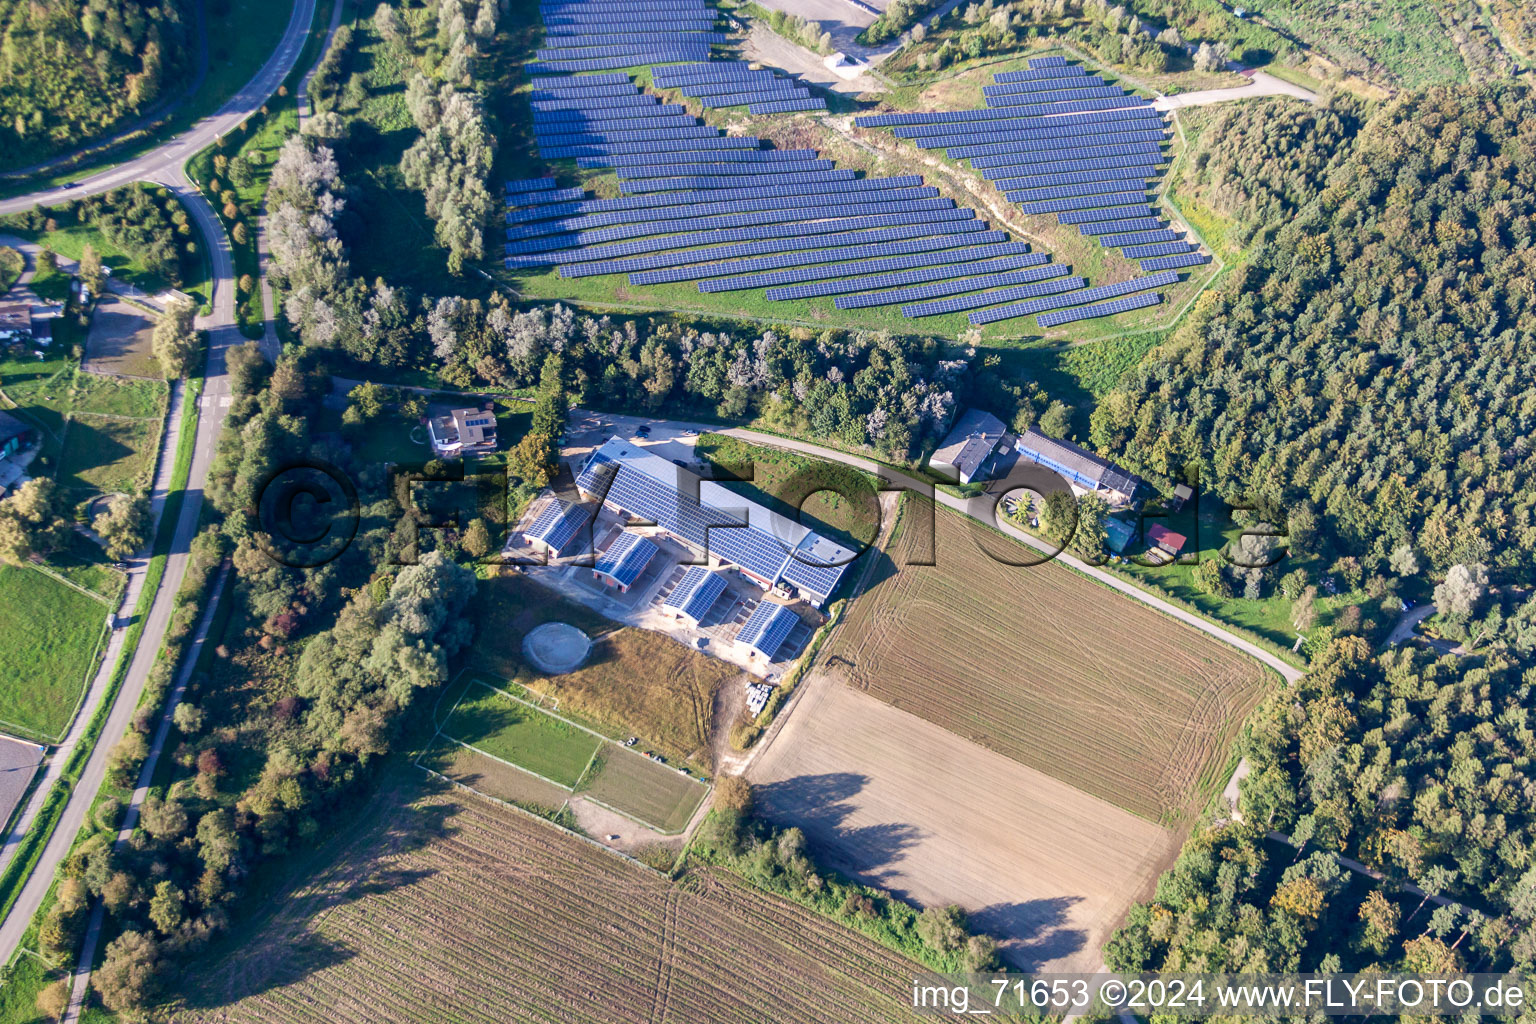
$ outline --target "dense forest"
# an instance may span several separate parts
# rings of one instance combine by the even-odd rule
[[[1296,689],[1278,694],[1256,714],[1244,747],[1252,772],[1241,788],[1242,824],[1218,825],[1191,838],[1175,867],[1160,880],[1155,899],[1134,909],[1105,952],[1112,968],[1125,970],[1270,971],[1359,970],[1373,965],[1417,971],[1529,969],[1536,961],[1536,869],[1531,868],[1536,781],[1528,774],[1536,748],[1529,697],[1536,673],[1501,655],[1466,660],[1406,647],[1374,657],[1359,637],[1336,640]],[[1357,859],[1381,874],[1380,881],[1337,863],[1335,852]],[[1270,828],[1288,833],[1298,847],[1265,837]]]
[[[1154,351],[1093,411],[1092,443],[1153,480],[1169,483],[1197,466],[1203,483],[1230,501],[1255,500],[1322,522],[1316,534],[1339,553],[1358,557],[1373,571],[1404,545],[1421,555],[1437,578],[1453,564],[1486,564],[1497,578],[1531,570],[1536,560],[1536,455],[1530,438],[1536,402],[1536,99],[1524,85],[1503,84],[1475,89],[1438,89],[1397,99],[1366,118],[1347,105],[1288,115],[1267,104],[1232,110],[1204,134],[1194,164],[1213,203],[1232,212],[1256,240],[1249,257],[1197,305],[1166,346]]]
[[[73,0],[38,3],[27,0],[0,0],[0,168],[24,166],[102,133],[124,117],[145,110],[188,70],[194,55],[195,8],[184,0]]]

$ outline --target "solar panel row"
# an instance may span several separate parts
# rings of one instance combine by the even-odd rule
[[[672,154],[666,158],[669,165],[680,163],[765,163],[794,162],[817,159],[819,155],[815,149],[778,150],[752,150],[748,149]],[[657,158],[644,154],[614,156],[610,162],[603,165],[618,168],[651,165]]]
[[[1034,188],[1024,191],[1007,191],[1004,196],[1012,202],[1026,204],[1045,200],[1065,199],[1076,196],[1091,196],[1142,188],[1140,183],[1147,175],[1132,170],[1124,177],[1111,178],[1081,183]]]
[[[572,12],[635,13],[666,10],[708,10],[702,0],[629,0],[622,2],[610,0],[571,0],[563,3],[541,3],[539,8],[541,16],[556,16]]]
[[[578,81],[585,86],[592,86],[630,83],[629,75],[619,72],[591,75],[578,80],[563,76],[534,76],[531,80],[532,88],[537,89],[568,86]]]
[[[802,98],[754,103],[749,105],[749,113],[756,115],[778,113],[782,113],[826,109],[825,99],[807,96]]]
[[[533,90],[530,95],[530,100],[581,99],[589,98],[636,95],[638,91],[634,85],[627,80],[623,83],[607,84],[592,86],[569,85]]]
[[[706,63],[664,65],[651,68],[653,82],[660,87],[669,88],[680,82],[730,78],[750,71],[750,63],[743,61],[712,60]]]
[[[856,118],[855,124],[862,127],[884,127],[935,124],[962,124],[970,122],[1011,122],[1020,125],[1037,125],[1053,123],[1106,123],[1126,118],[1139,118],[1146,115],[1147,105],[1143,105],[1073,113],[1069,116],[1051,117],[1028,113],[1017,107],[981,108],[959,111],[867,115]]]
[[[829,260],[855,257],[839,255],[845,250],[831,248],[839,245],[838,241],[819,236],[802,238],[785,238],[726,245],[595,262],[559,263],[559,276],[570,278],[610,273],[628,273],[773,254],[778,266],[791,266],[797,258],[803,262],[809,257],[799,254],[806,250],[824,250]],[[845,241],[867,248],[907,240],[932,244],[936,248],[965,244],[970,238],[931,238],[927,236],[971,236],[979,240],[997,240],[1003,236],[1001,232],[986,231],[986,223],[976,219],[938,224],[905,225],[851,234]],[[547,263],[560,261],[540,258],[532,263]]]
[[[1104,98],[1127,97],[1127,93],[1119,86],[1077,84],[1070,88],[1037,92],[1003,92],[986,95],[985,100],[988,107],[1007,107],[1023,105],[1041,105],[1074,102],[1087,102]],[[1089,106],[1081,109],[1095,109]]]
[[[707,56],[707,46],[692,47],[678,46],[669,50],[653,49],[638,50],[630,55],[577,60],[553,60],[530,62],[524,68],[531,73],[600,71],[638,66],[662,60],[695,60]]]
[[[1168,272],[1178,268],[1205,264],[1210,262],[1210,255],[1198,252],[1192,252],[1181,255],[1166,256],[1143,260],[1141,265],[1145,271],[1161,271]]]
[[[532,100],[531,104],[536,120],[541,113],[571,110],[583,111],[614,110],[625,107],[643,107],[656,105],[658,101],[654,96],[642,94],[607,97],[600,106],[587,99],[581,98],[572,98],[541,100]],[[624,116],[635,116],[626,113]]]
[[[788,80],[775,78],[771,72],[763,72],[747,77],[682,83],[678,88],[685,95],[696,98],[756,91],[772,91],[776,88],[787,90],[795,89],[795,84]]]
[[[627,45],[587,46],[575,49],[543,48],[535,51],[536,60],[554,63],[569,61],[585,61],[595,59],[623,58],[628,60],[627,66],[646,63],[660,55],[677,54],[686,56],[707,55],[708,41],[693,42],[704,38],[701,34],[675,36],[676,42],[668,45],[639,43]]]
[[[740,267],[727,271],[720,265],[701,268],[676,268],[631,275],[632,284],[660,283],[716,276],[714,280],[701,280],[699,290],[705,292],[722,292],[830,279],[852,275],[877,274],[1006,256],[1029,255],[1029,243],[1000,241],[995,244],[977,244],[978,238],[965,248],[942,251],[917,251],[882,259],[862,259],[852,262],[826,262],[810,265],[791,265],[790,269],[772,269],[759,273],[735,273]],[[913,243],[896,243],[905,247]],[[731,276],[717,276],[729,272]],[[807,263],[803,258],[796,263]]]
[[[1054,76],[1015,82],[1000,83],[983,87],[982,93],[987,96],[1012,94],[1028,92],[1065,91],[1080,88],[1100,88],[1109,86],[1110,82],[1097,75],[1083,75],[1081,76]]]
[[[1090,223],[1081,225],[1080,232],[1085,235],[1101,235],[1128,232],[1135,232],[1159,229],[1165,227],[1164,222],[1154,216],[1130,219]]]
[[[833,202],[845,201],[821,195],[784,197],[759,197],[720,202],[690,202],[680,205],[593,212],[577,216],[569,216],[577,211],[565,209],[566,204],[545,218],[553,229],[584,229],[608,225],[672,219],[682,214],[701,216],[736,213],[755,210],[792,209],[814,210]],[[931,199],[937,196],[938,189],[929,187],[877,193],[844,193],[847,202],[877,196],[887,203]],[[525,223],[536,218],[525,217],[508,223]]]
[[[701,198],[713,202],[735,201],[739,204],[863,192],[898,190],[902,197],[927,197],[937,194],[937,189],[921,186],[921,176],[908,175],[889,178],[866,178],[820,184],[815,183],[759,188],[718,189],[709,191],[707,196],[669,193],[657,193],[608,199],[584,199],[574,204],[576,209],[518,217],[518,222],[548,216],[563,216],[569,213],[589,213],[670,207],[694,208]],[[520,214],[536,211],[515,211]]]
[[[1069,187],[1079,185],[1095,189],[1120,189],[1134,187],[1135,183],[1158,177],[1155,164],[1128,167],[1057,173],[1034,173],[1018,178],[1018,170],[1010,171],[1005,186],[1000,183],[1010,201],[1026,200],[1033,197],[1033,193],[1045,188]]]
[[[937,198],[895,203],[888,202],[824,205],[818,209],[795,209],[745,212],[704,217],[690,217],[584,230],[570,230],[551,225],[538,224],[508,230],[508,239],[561,235],[570,239],[569,244],[584,245],[667,233],[795,222],[829,218],[954,209],[953,201],[946,198]]]
[[[1096,131],[1148,130],[1166,125],[1162,115],[1154,109],[1129,108],[1124,111],[1108,112],[1126,115],[1108,119],[1084,120],[1076,116],[1047,118],[995,119],[982,121],[948,122],[896,126],[891,129],[894,136],[916,140],[937,136],[961,136],[997,132],[1009,139],[1031,139],[1055,137],[1072,137],[1090,134]]]
[[[1055,280],[1049,280],[970,295],[963,295],[956,297],[902,306],[901,312],[904,317],[913,318],[953,313],[1005,302],[1011,302],[1035,297],[1074,291],[1081,288],[1084,278],[1074,276]]]
[[[1148,204],[1080,210],[1058,214],[1058,224],[1077,225],[1095,221],[1111,221],[1117,218],[1130,218],[1151,217],[1153,211]]]
[[[1102,235],[1099,239],[1100,244],[1106,248],[1180,240],[1184,236],[1173,230],[1165,229]]]
[[[1006,276],[1021,282],[1060,276],[1068,272],[1068,266],[1047,263],[1049,255],[1041,252],[994,260],[953,262],[926,269],[769,287],[764,296],[770,300],[792,300],[842,294],[981,275],[991,278]],[[978,283],[975,288],[988,287]]]
[[[922,233],[920,226],[862,232],[852,237],[852,246],[825,239],[796,239],[787,240],[782,253],[767,243],[747,243],[768,256],[746,251],[724,255],[695,251],[695,260],[643,258],[647,266],[630,268],[632,283],[651,284],[698,280],[700,291],[731,291],[739,288],[718,286],[719,279],[740,279],[764,272],[806,273],[811,280],[862,272],[878,265],[895,265],[898,260],[917,266],[968,260],[973,252],[982,256],[1011,251],[999,247],[1025,245],[1006,242],[1006,232],[980,229],[985,225],[978,221],[963,221],[945,225],[943,234]],[[948,231],[958,227],[972,228],[967,231]]]
[[[966,221],[974,218],[974,211],[967,209],[950,209],[873,215],[788,224],[779,224],[693,232],[587,246],[562,254],[562,260],[586,261],[610,259],[664,250],[773,238],[783,239],[803,235],[829,234],[866,228],[906,225],[932,226],[951,221]],[[571,247],[573,243],[565,235],[506,244],[508,256]]]
[[[556,50],[572,49],[587,46],[627,45],[634,43],[649,43],[670,41],[676,39],[717,43],[724,43],[728,39],[723,32],[703,30],[695,32],[653,32],[619,33],[597,32],[586,34],[569,34],[546,37],[546,48]],[[542,54],[544,49],[537,52]]]
[[[1024,141],[952,146],[946,152],[952,159],[1006,155],[1012,157],[1014,163],[1054,163],[1067,154],[1081,158],[1146,154],[1159,154],[1164,137],[1161,131],[1133,133],[1113,133],[1134,135],[1133,139],[1082,146],[1082,141],[1097,142],[1097,137],[1086,140],[1048,140],[1049,145]]]
[[[1043,314],[1036,319],[1041,328],[1057,326],[1068,323],[1126,312],[1159,304],[1162,300],[1158,293],[1148,293],[1114,300],[1106,303],[1074,309]]]
[[[700,99],[701,105],[712,110],[768,102],[785,99],[790,93],[780,90],[778,91],[756,88],[752,91],[724,94]]]
[[[1024,114],[1064,114],[1120,108],[1143,107],[1149,106],[1146,100],[1135,95],[1122,94],[1097,98],[1047,103],[1025,102],[1031,98],[1031,94],[1003,97],[990,97],[988,107],[995,109],[1009,108]]]
[[[1143,169],[1146,177],[1155,177],[1159,172],[1155,170],[1166,158],[1160,153],[1134,155],[1126,157],[1102,157],[1079,160],[1064,160],[1049,165],[1020,163],[997,168],[986,169],[983,176],[998,183],[998,187],[1005,190],[1029,188],[1028,183],[1043,171],[1055,173],[1084,173],[1127,168]]]
[[[505,182],[505,192],[511,194],[555,188],[556,182],[553,177],[543,177],[537,178]]]
[[[777,174],[829,170],[834,168],[833,161],[824,159],[794,162],[780,161],[757,163],[726,163],[715,165],[692,165],[685,169],[713,176]],[[618,177],[630,179],[676,176],[680,168],[675,164],[618,168]]]
[[[760,185],[767,186],[798,183],[844,181],[853,179],[855,172],[847,169],[826,170],[778,175],[746,175],[738,177],[721,177],[699,176],[635,180],[625,180],[620,187],[627,193],[639,193],[685,189],[739,188]]]
[[[1100,301],[1154,288],[1169,286],[1177,282],[1178,275],[1172,272],[1151,275],[1111,284],[1065,293],[1057,296],[1032,299],[1017,305],[1008,317],[1028,315]],[[972,324],[989,322],[971,317]]]
[[[563,189],[545,189],[533,192],[523,193],[508,199],[520,206],[531,206],[545,204],[552,204],[581,199],[585,195],[584,190],[578,187]]]
[[[639,130],[592,131],[565,133],[537,133],[541,147],[547,141],[550,146],[574,146],[612,142],[642,142],[648,139],[663,140],[714,138],[719,136],[719,130],[711,126],[694,123],[685,126],[648,128]]]
[[[613,131],[633,131],[660,128],[691,127],[698,124],[696,119],[686,114],[670,114],[652,115],[648,113],[644,116],[599,120],[576,119],[565,121],[535,122],[535,133],[541,143],[562,135],[577,134],[601,134]],[[660,107],[636,109],[656,110]]]
[[[733,136],[642,142],[589,143],[573,146],[551,147],[542,151],[543,156],[554,159],[568,157],[593,156],[609,154],[626,154],[680,150],[688,151],[730,148],[751,148],[758,145],[758,139]]]
[[[1139,245],[1126,247],[1121,254],[1127,258],[1136,259],[1173,255],[1189,252],[1191,248],[1189,243],[1185,241],[1173,241]]]
[[[1068,211],[1082,211],[1096,208],[1122,206],[1146,202],[1145,189],[1132,192],[1115,192],[1098,195],[1075,196],[1034,201],[1019,204],[1022,212],[1031,215]]]

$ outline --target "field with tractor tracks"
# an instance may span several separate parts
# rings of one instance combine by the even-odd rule
[[[172,1021],[235,1024],[503,1024],[508,1021],[686,1024],[745,1024],[767,1020],[857,1024],[915,1020],[908,1003],[914,964],[855,933],[711,869],[690,869],[678,883],[547,825],[462,792],[401,781],[377,795],[363,818],[315,864],[294,866],[295,887],[275,893],[263,915],[224,943],[222,959],[208,958],[181,989],[183,1001],[168,1014]]]

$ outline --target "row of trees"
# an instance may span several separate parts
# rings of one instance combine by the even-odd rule
[[[438,0],[439,36],[448,40],[446,56],[435,68],[435,78],[418,73],[407,82],[406,104],[420,136],[403,155],[400,166],[405,184],[424,193],[427,215],[434,221],[436,242],[448,251],[448,269],[455,275],[461,273],[466,260],[478,260],[485,256],[484,229],[494,205],[487,183],[496,148],[495,132],[487,125],[480,96],[472,88],[477,41],[492,39],[496,30],[497,7],[493,0],[485,0],[476,7],[459,0]]]
[[[1396,548],[1410,542],[1437,577],[1454,564],[1485,563],[1496,576],[1536,569],[1536,452],[1524,426],[1536,401],[1536,259],[1531,258],[1536,206],[1536,98],[1527,86],[1503,85],[1471,90],[1439,89],[1390,102],[1349,133],[1360,113],[1350,105],[1294,116],[1262,106],[1220,116],[1199,172],[1214,200],[1237,212],[1257,241],[1252,256],[1198,304],[1169,342],[1132,371],[1092,414],[1092,442],[1144,476],[1166,484],[1196,465],[1206,486],[1228,500],[1314,510],[1325,543],[1376,573]],[[1267,151],[1282,158],[1251,178],[1244,172]]]

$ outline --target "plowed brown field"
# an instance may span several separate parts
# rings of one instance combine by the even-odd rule
[[[1255,705],[1266,683],[1258,663],[1193,630],[1055,563],[1022,567],[1005,565],[982,553],[968,531],[985,529],[944,508],[935,517],[934,565],[908,565],[908,554],[924,541],[916,529],[899,529],[878,582],[855,600],[823,650],[820,665],[861,690],[1120,807],[1167,826],[1177,826],[1199,811],[1221,783],[1228,750],[1245,714]],[[986,542],[993,548],[1017,543],[992,532]]]
[[[916,965],[852,932],[718,872],[693,870],[678,884],[548,826],[466,794],[404,784],[377,797],[373,810],[307,884],[279,895],[266,917],[228,941],[224,959],[199,967],[171,1020],[228,1024],[502,1024],[526,1021],[660,1024],[867,1023],[917,1020],[906,1006]]]

